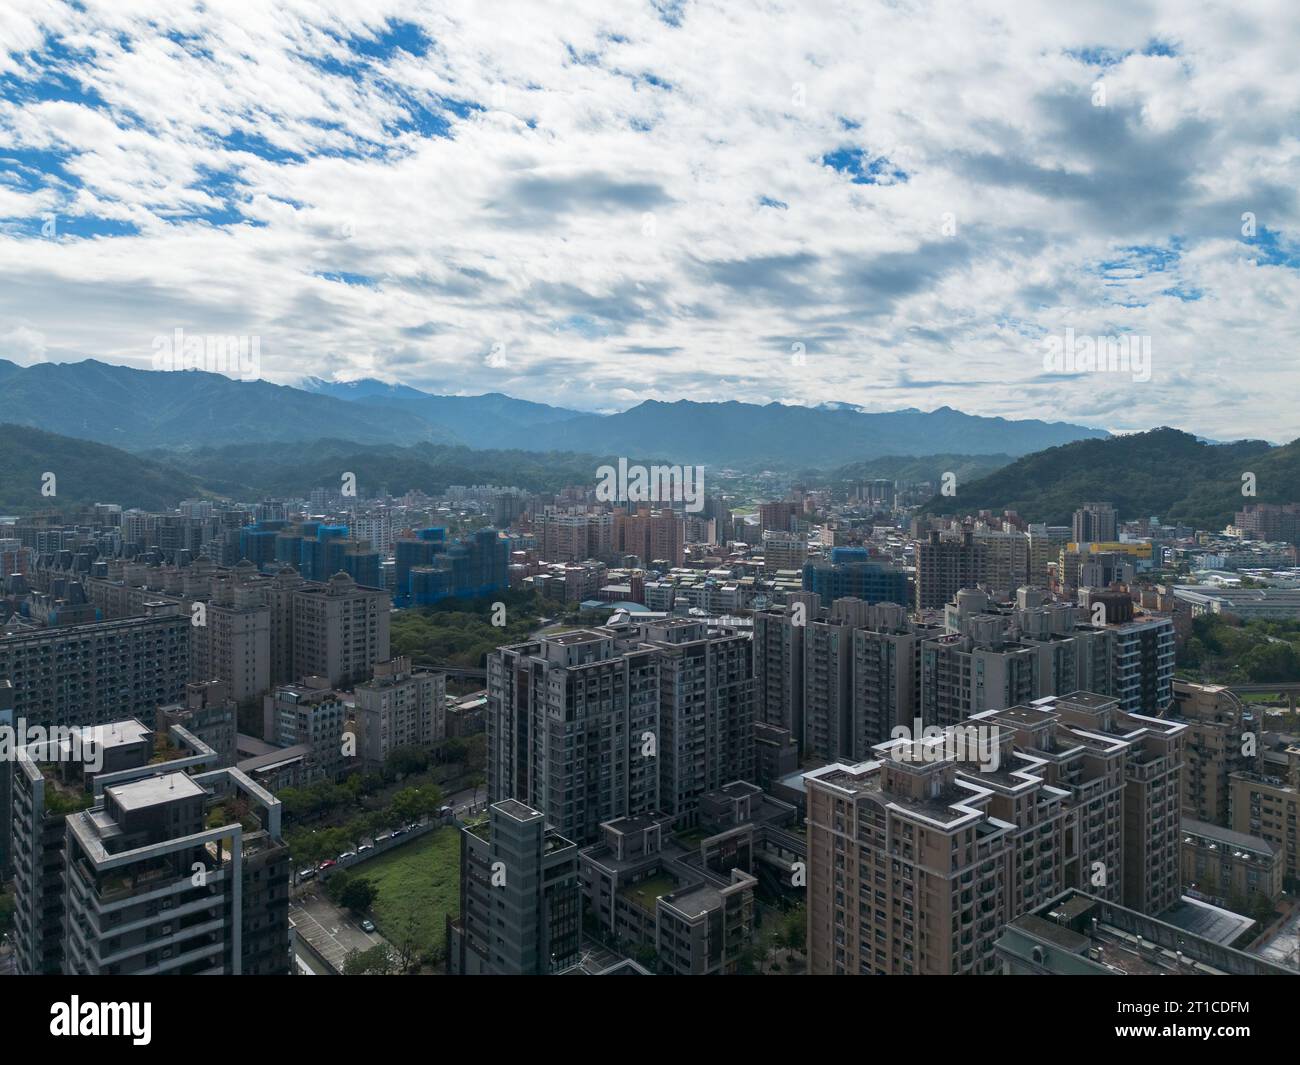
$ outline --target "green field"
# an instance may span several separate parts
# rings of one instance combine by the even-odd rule
[[[459,880],[460,848],[459,833],[454,827],[444,826],[414,841],[357,866],[354,875],[371,880],[379,890],[372,911],[379,930],[390,942],[399,943],[411,913],[415,913],[417,953],[423,953],[445,941],[445,917],[459,915]]]

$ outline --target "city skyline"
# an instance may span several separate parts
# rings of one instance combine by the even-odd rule
[[[216,1022],[218,1053],[260,1012],[298,1036],[334,1006],[359,1046],[405,1009],[417,985],[278,982],[256,1008],[218,1013],[181,980],[114,983],[127,976],[1143,976],[1121,985],[1041,986],[1002,1033],[1070,1037],[1248,1039],[1280,1024],[1282,985],[1154,983],[1162,976],[1300,975],[1300,460],[1299,361],[1287,357],[1300,323],[1300,9],[1277,0],[1232,5],[1126,2],[575,0],[565,3],[42,0],[0,8],[0,975],[56,977],[3,984],[35,1034],[193,1047],[196,1017]],[[1006,1012],[1007,984],[965,982],[953,1003]],[[915,985],[874,983],[881,1008],[915,1013]]]

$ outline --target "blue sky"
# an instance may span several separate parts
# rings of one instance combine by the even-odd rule
[[[86,358],[150,367],[154,338],[176,330],[259,336],[266,379],[383,377],[441,393],[494,391],[591,410],[623,409],[647,398],[856,403],[869,409],[952,406],[972,413],[1070,420],[1122,431],[1172,423],[1212,437],[1300,437],[1295,348],[1300,291],[1296,50],[1300,37],[1294,5],[1249,3],[1188,16],[1182,3],[1015,4],[948,3],[827,5],[677,2],[528,4],[338,2],[326,5],[241,6],[107,3],[16,5],[0,13],[0,356],[25,364]],[[1119,373],[1044,374],[1044,337],[1074,335],[1151,337],[1150,380]]]

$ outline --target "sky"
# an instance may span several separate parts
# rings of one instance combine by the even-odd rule
[[[150,369],[164,335],[256,337],[259,376],[278,384],[375,377],[445,394],[493,391],[582,410],[623,410],[647,399],[856,404],[870,410],[952,407],[975,414],[1071,421],[1122,432],[1169,424],[1217,439],[1299,437],[1300,180],[1300,11],[1294,3],[985,3],[509,2],[212,4],[28,0],[0,8],[0,356],[25,365],[93,359]],[[1099,371],[1086,356],[1099,347],[1112,361]]]

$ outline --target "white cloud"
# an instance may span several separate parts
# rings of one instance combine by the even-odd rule
[[[1284,250],[1297,239],[1296,22],[1284,3],[1186,15],[1182,5],[955,4],[839,6],[689,3],[674,27],[650,4],[573,3],[541,14],[535,4],[353,4],[340,2],[237,11],[143,3],[50,4],[0,17],[1,136],[25,167],[0,185],[0,330],[35,329],[59,358],[77,353],[147,367],[150,338],[173,328],[260,335],[266,377],[378,375],[441,391],[499,390],[536,400],[608,410],[648,398],[845,400],[873,409],[949,405],[975,413],[1074,420],[1123,430],[1170,423],[1215,437],[1300,435],[1294,344],[1300,277]],[[1150,335],[1153,375],[1147,384],[1107,375],[1044,379],[1041,336],[1078,332]],[[848,148],[882,183],[857,184],[822,159]],[[423,55],[391,48],[389,20],[420,25]],[[1253,249],[1240,241],[1243,211],[1272,237]],[[37,212],[60,213],[59,240],[42,239]],[[61,75],[56,92],[29,77],[44,67]],[[486,364],[496,344],[509,353],[504,366]],[[806,362],[791,364],[791,343],[805,344]],[[1107,106],[1090,103],[1100,78]]]

